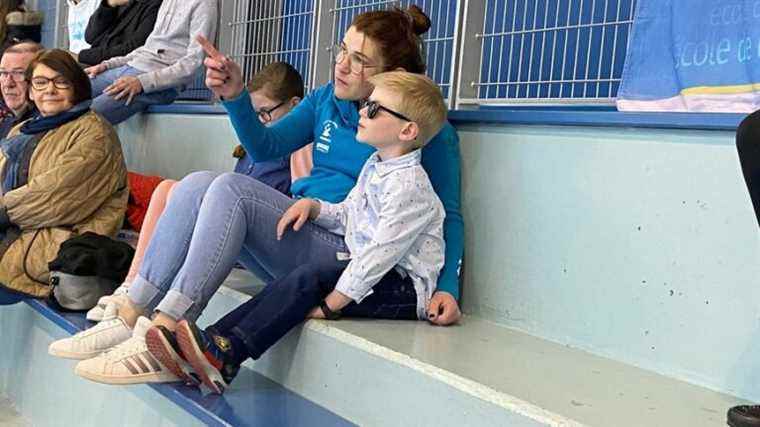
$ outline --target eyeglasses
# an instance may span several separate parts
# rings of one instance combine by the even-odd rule
[[[347,58],[349,58],[350,64],[350,69],[353,74],[360,75],[365,68],[371,68],[378,67],[378,65],[368,63],[367,60],[355,52],[350,53],[346,47],[340,44],[332,46],[331,51],[333,60],[336,64],[340,64]]]
[[[20,70],[8,71],[4,70],[0,70],[0,80],[10,77],[13,81],[18,83],[26,81],[25,71]]]
[[[59,76],[52,79],[40,76],[32,77],[31,83],[33,89],[39,91],[44,90],[50,86],[48,85],[52,82],[57,89],[63,90],[70,89],[72,86],[71,82],[63,76]]]
[[[267,123],[273,120],[272,119],[271,113],[285,104],[285,100],[281,102],[275,106],[268,109],[263,109],[258,110],[257,114],[259,118],[263,123]]]
[[[402,114],[387,108],[381,105],[376,101],[370,101],[368,100],[363,103],[362,108],[367,108],[367,119],[374,119],[378,112],[382,110],[400,119],[410,122],[415,122]]]

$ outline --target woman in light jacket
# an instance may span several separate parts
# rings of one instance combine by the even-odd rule
[[[30,96],[40,114],[13,129],[7,139],[0,141],[0,284],[8,289],[36,297],[45,297],[50,293],[48,263],[55,258],[61,243],[73,236],[89,231],[113,237],[122,224],[127,205],[128,193],[125,162],[117,134],[109,123],[90,109],[92,94],[89,78],[67,52],[54,49],[43,51],[32,61],[26,73],[30,86]]]

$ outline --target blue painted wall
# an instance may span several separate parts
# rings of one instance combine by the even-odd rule
[[[466,231],[464,307],[466,312],[542,337],[745,398],[760,400],[760,237],[740,173],[731,131],[644,130],[628,128],[521,126],[460,127],[463,161],[463,196]],[[133,118],[119,129],[131,169],[177,177],[196,169],[231,170],[234,136],[225,117],[156,114]]]
[[[731,133],[714,131],[678,131],[514,126],[487,128],[461,128],[464,177],[464,212],[466,224],[466,256],[465,303],[466,311],[536,335],[713,388],[756,400],[760,399],[759,339],[760,315],[760,235],[741,176]]]

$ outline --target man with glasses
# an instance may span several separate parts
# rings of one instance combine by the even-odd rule
[[[25,71],[37,53],[44,48],[39,44],[34,42],[22,42],[7,48],[0,59],[0,90],[2,94],[5,108],[0,119],[0,139],[4,139],[14,126],[32,117],[36,109],[29,99],[28,93],[29,83],[25,77]]]

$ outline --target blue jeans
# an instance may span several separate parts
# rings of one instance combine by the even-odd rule
[[[129,290],[128,295],[133,303],[147,312],[158,310],[175,319],[195,320],[231,270],[236,260],[240,258],[246,267],[266,282],[284,276],[303,264],[310,263],[329,265],[335,261],[337,252],[347,252],[343,237],[332,233],[312,223],[308,223],[298,232],[288,231],[280,242],[276,238],[276,225],[284,211],[296,201],[249,176],[232,173],[196,172],[179,181],[158,222],[153,236],[147,248],[140,271]]]
[[[126,120],[133,115],[146,110],[150,105],[163,104],[171,104],[180,93],[174,88],[167,89],[150,93],[143,92],[133,98],[130,104],[126,106],[126,99],[117,100],[107,94],[103,93],[105,89],[119,78],[127,76],[136,76],[145,73],[132,67],[127,65],[108,70],[98,75],[91,80],[93,100],[91,108],[101,115],[113,125],[120,123]]]
[[[335,261],[328,264],[307,263],[298,267],[285,276],[270,283],[257,295],[225,316],[207,330],[211,335],[236,336],[245,346],[245,356],[257,359],[289,331],[304,320],[309,312],[315,307],[333,290],[338,279],[346,266],[347,262]],[[411,277],[402,278],[396,271],[391,270],[373,288],[373,293],[362,300],[361,304],[351,303],[342,309],[343,316],[417,320],[417,297]]]

